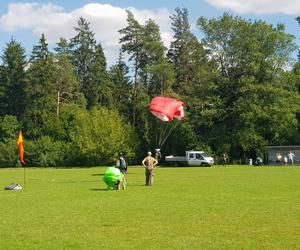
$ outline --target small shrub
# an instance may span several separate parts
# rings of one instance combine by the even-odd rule
[[[15,116],[8,115],[4,115],[6,116],[0,117],[0,141],[5,142],[8,140],[14,139],[17,138],[18,130],[20,129],[20,125]]]
[[[61,141],[54,141],[50,136],[45,136],[35,141],[29,141],[24,145],[25,153],[25,160],[29,166],[49,167],[61,165],[64,165],[69,146],[65,143]]]
[[[0,142],[0,166],[3,167],[13,167],[18,166],[19,161],[18,158],[18,147],[16,141],[17,140],[10,139],[5,142]]]

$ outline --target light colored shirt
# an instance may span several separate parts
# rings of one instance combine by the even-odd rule
[[[143,166],[147,168],[152,168],[158,163],[156,159],[151,156],[147,156],[142,162]]]
[[[293,159],[295,155],[291,152],[288,154],[289,159]]]

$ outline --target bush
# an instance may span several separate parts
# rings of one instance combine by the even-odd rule
[[[3,167],[14,167],[19,165],[18,147],[17,144],[16,140],[10,139],[8,140],[5,141],[7,142],[0,142],[0,166]]]
[[[64,121],[69,121],[68,125],[64,122],[64,126],[66,129],[66,134],[72,146],[72,151],[76,151],[77,163],[81,165],[104,165],[114,163],[117,152],[122,152],[129,158],[134,156],[135,143],[134,134],[132,128],[123,121],[119,114],[115,111],[108,110],[104,108],[98,108],[88,111],[73,107],[72,110],[67,109],[62,112],[68,112],[61,115],[65,116]],[[67,116],[71,119],[66,119]]]
[[[132,128],[124,122],[117,112],[108,110],[104,108],[99,108],[87,111],[75,106],[70,106],[63,109],[59,118],[56,123],[52,128],[53,136],[45,135],[36,140],[28,140],[24,138],[25,161],[27,166],[48,167],[74,165],[78,166],[83,165],[104,165],[114,163],[118,152],[121,152],[129,159],[135,156],[136,139]],[[5,137],[14,137],[14,139],[7,139],[3,142],[0,141],[0,166],[16,166],[18,162],[18,148],[16,142],[17,124],[16,119],[10,119],[5,119],[5,124],[12,124],[12,127],[8,126],[3,126],[1,130],[6,129]]]
[[[15,139],[17,138],[18,130],[20,129],[20,125],[15,116],[8,115],[4,115],[6,116],[0,117],[0,141],[4,142],[8,140]]]
[[[25,162],[30,166],[48,167],[55,166],[63,165],[67,162],[67,158],[70,145],[61,141],[54,141],[50,136],[45,136],[35,141],[30,141],[24,142],[25,158]]]

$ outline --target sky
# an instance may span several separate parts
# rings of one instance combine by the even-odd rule
[[[63,0],[41,1],[19,0],[12,1],[0,0],[0,47],[1,55],[6,44],[12,37],[20,43],[25,48],[28,55],[32,52],[32,47],[38,43],[41,33],[44,33],[50,48],[54,48],[60,36],[69,39],[75,35],[74,27],[76,27],[78,19],[81,16],[90,22],[91,28],[94,31],[96,40],[102,44],[109,65],[115,63],[119,50],[119,29],[126,27],[126,9],[131,10],[138,21],[143,25],[147,19],[154,19],[160,28],[164,43],[167,47],[172,40],[171,21],[169,17],[173,14],[176,7],[187,8],[189,15],[189,19],[193,33],[200,38],[201,34],[196,24],[199,17],[203,16],[207,18],[218,18],[225,12],[242,17],[246,19],[256,20],[260,19],[274,25],[278,23],[284,24],[286,28],[286,32],[295,36],[295,41],[300,47],[300,27],[295,19],[300,13],[300,0],[185,0],[113,0],[99,1],[83,0],[69,1]]]

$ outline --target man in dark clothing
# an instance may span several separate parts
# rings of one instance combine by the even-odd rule
[[[125,158],[124,158],[122,153],[119,153],[119,157],[117,161],[116,165],[124,175],[127,173],[127,168],[128,168]]]
[[[121,172],[124,176],[122,180],[122,181],[119,182],[118,189],[122,188],[123,189],[127,188],[126,187],[126,181],[125,176],[127,172],[127,168],[128,168],[125,158],[124,158],[122,153],[119,153],[119,157],[116,163],[116,167],[120,169]]]
[[[157,161],[158,163],[161,159],[161,154],[160,149],[155,149],[155,158]]]
[[[222,165],[225,166],[227,162],[228,157],[226,153],[223,153],[222,158]]]

